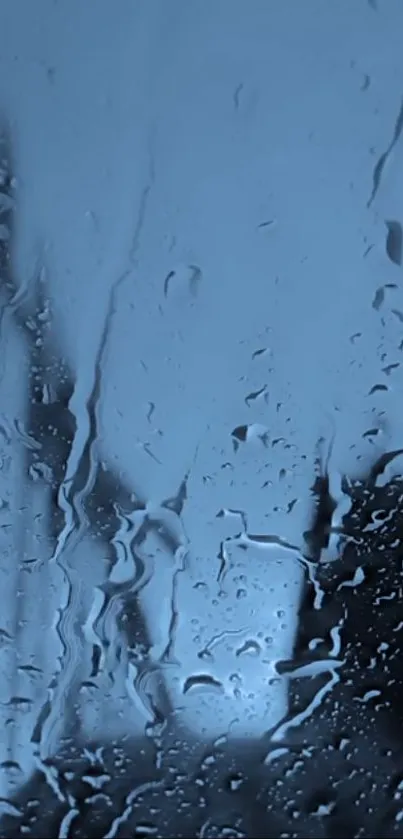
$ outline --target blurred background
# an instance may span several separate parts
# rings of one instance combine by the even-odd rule
[[[5,298],[1,327],[0,435],[1,561],[0,795],[9,801],[39,767],[50,766],[68,729],[83,743],[114,744],[158,734],[167,717],[198,750],[219,738],[252,743],[279,723],[288,708],[288,680],[279,677],[275,663],[292,657],[303,577],[303,534],[309,525],[316,457],[328,458],[334,489],[342,472],[360,478],[377,455],[401,445],[399,400],[403,301],[401,282],[402,95],[401,6],[398,0],[319,2],[219,0],[215,3],[105,0],[90,5],[74,0],[1,1],[0,107],[12,137],[16,211],[12,242],[13,282],[29,301],[39,263],[53,313],[47,350],[69,371],[69,408],[76,424],[57,495],[62,517],[58,532],[49,538],[49,492],[24,469],[32,435],[26,398],[33,347]],[[108,529],[105,499],[97,504],[95,470],[114,475],[107,494],[115,525]],[[88,472],[72,508],[69,489],[87,457]],[[87,521],[76,512],[85,502],[95,513]]]

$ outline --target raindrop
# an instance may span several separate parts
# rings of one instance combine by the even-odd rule
[[[241,786],[244,781],[244,777],[239,773],[235,773],[228,776],[227,783],[228,787],[231,792],[236,792]]]
[[[224,686],[220,681],[208,674],[196,674],[186,678],[183,688],[183,694],[185,695],[191,691],[193,692],[197,689],[212,689],[220,693],[224,693]]]
[[[164,296],[167,297],[174,288],[187,287],[192,296],[196,296],[202,276],[202,272],[199,266],[191,264],[186,266],[184,265],[178,267],[168,273],[164,281]]]
[[[134,837],[144,837],[153,836],[157,835],[158,831],[158,827],[151,823],[141,822],[142,823],[137,823],[135,828]]]
[[[245,397],[245,402],[248,407],[250,407],[250,403],[262,397],[267,401],[267,385],[265,385],[259,389],[248,394],[249,395]]]
[[[366,691],[362,697],[357,697],[359,696],[354,697],[355,701],[361,703],[365,704],[369,702],[370,700],[375,698],[381,695],[381,690],[377,689],[374,689]]]
[[[376,436],[380,433],[380,429],[376,428],[371,428],[364,432],[362,436],[364,439],[367,438],[375,437]]]
[[[234,428],[231,433],[233,439],[234,451],[238,450],[240,441],[243,443],[258,439],[267,448],[269,438],[268,429],[264,426],[257,423],[254,423],[249,425],[241,425]]]
[[[242,656],[244,655],[259,656],[261,651],[260,645],[254,640],[250,639],[250,640],[245,641],[245,643],[238,648],[235,653],[236,657]]]
[[[261,229],[271,227],[276,224],[274,219],[270,219],[259,223],[258,228],[259,229]]]
[[[33,700],[29,698],[20,696],[14,696],[6,703],[1,704],[12,707],[17,710],[21,710],[25,711],[31,708]]]
[[[383,371],[386,375],[390,375],[391,372],[396,369],[401,365],[397,362],[398,363],[392,363],[383,368],[382,369],[382,373]]]
[[[384,221],[387,228],[386,251],[389,258],[392,262],[398,266],[400,266],[402,261],[402,227],[399,221]]]
[[[403,322],[403,314],[400,310],[396,309],[391,309],[391,311],[398,319],[402,324]]]
[[[29,476],[34,483],[41,480],[49,484],[52,483],[53,475],[51,467],[48,464],[38,461],[30,465],[28,472]]]
[[[337,588],[337,592],[343,588],[354,588],[362,584],[365,580],[365,573],[363,568],[360,566],[355,569],[353,577],[350,579],[346,579],[341,582]]]
[[[11,760],[6,760],[0,763],[0,769],[14,774],[15,775],[23,774],[22,768],[18,762]]]
[[[377,392],[383,392],[388,391],[388,386],[387,386],[383,384],[375,384],[370,390],[368,394],[368,395],[372,395]]]
[[[319,804],[316,810],[312,810],[312,815],[318,817],[329,816],[332,812],[336,806],[334,801],[330,801],[332,802]]]
[[[267,755],[264,761],[265,765],[269,765],[274,762],[281,757],[285,756],[289,751],[289,749],[285,747],[276,748],[271,750]]]
[[[245,442],[247,438],[248,425],[243,425],[241,426],[237,426],[231,433],[232,437],[241,442]]]
[[[254,351],[252,355],[252,360],[263,355],[270,352],[268,348],[261,348],[259,349]]]
[[[384,301],[385,295],[384,287],[381,287],[376,290],[374,298],[372,303],[372,307],[377,311],[380,309]]]

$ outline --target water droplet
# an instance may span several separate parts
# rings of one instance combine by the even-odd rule
[[[269,765],[288,753],[289,749],[285,747],[276,748],[271,750],[267,755],[264,761],[265,765]]]
[[[376,385],[372,386],[368,394],[368,395],[372,395],[378,392],[384,392],[389,390],[388,386],[383,384],[374,384]]]
[[[261,651],[260,645],[254,640],[248,640],[237,649],[235,654],[237,657],[245,655],[258,656],[260,655]]]
[[[164,296],[167,297],[170,295],[183,289],[189,291],[192,296],[196,296],[198,292],[200,283],[202,279],[202,272],[199,266],[192,264],[188,265],[179,265],[168,273],[164,281]]]
[[[186,678],[183,688],[183,694],[187,694],[191,691],[199,690],[216,691],[220,693],[224,693],[224,686],[220,681],[208,674],[196,674]]]
[[[248,407],[250,407],[250,404],[262,398],[267,402],[267,396],[268,398],[267,389],[267,385],[263,385],[259,390],[250,392],[245,398],[245,402]]]
[[[228,777],[228,786],[231,792],[236,792],[241,786],[244,781],[243,777],[240,773],[236,773]]]
[[[381,287],[376,290],[374,298],[372,303],[372,307],[377,311],[380,309],[384,301],[385,295],[384,287]],[[357,335],[358,337],[358,332]],[[357,336],[352,336],[355,337]]]
[[[387,229],[386,251],[389,258],[395,265],[400,266],[402,261],[402,227],[399,221],[384,221]]]

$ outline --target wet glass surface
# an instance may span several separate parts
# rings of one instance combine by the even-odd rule
[[[401,166],[403,158],[402,7],[397,0],[316,2],[219,0],[213,4],[169,2],[81,4],[78,0],[41,0],[23,6],[1,1],[2,37],[0,88],[0,659],[0,836],[65,837],[403,837],[402,608],[403,450],[400,397],[403,339]]]

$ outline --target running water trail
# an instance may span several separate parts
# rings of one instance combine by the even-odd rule
[[[154,167],[152,150],[150,150],[150,160],[147,181],[141,196],[137,222],[129,255],[129,267],[112,285],[109,295],[107,310],[95,359],[93,384],[85,406],[85,413],[80,405],[75,406],[75,393],[71,400],[71,407],[75,408],[76,430],[66,467],[66,473],[58,494],[58,503],[64,517],[64,525],[58,537],[51,561],[61,569],[68,593],[64,604],[60,608],[56,628],[62,647],[59,672],[48,687],[48,696],[51,701],[48,714],[43,723],[42,734],[42,752],[46,741],[46,753],[50,754],[55,749],[60,730],[60,721],[64,719],[67,703],[72,697],[82,674],[82,669],[77,659],[78,650],[76,621],[82,599],[80,595],[81,584],[80,573],[73,565],[72,557],[89,531],[89,522],[85,510],[85,506],[94,489],[101,463],[101,454],[98,443],[99,429],[99,415],[102,385],[102,374],[114,317],[116,313],[120,287],[136,266],[136,258],[146,213],[149,194],[154,180]]]

